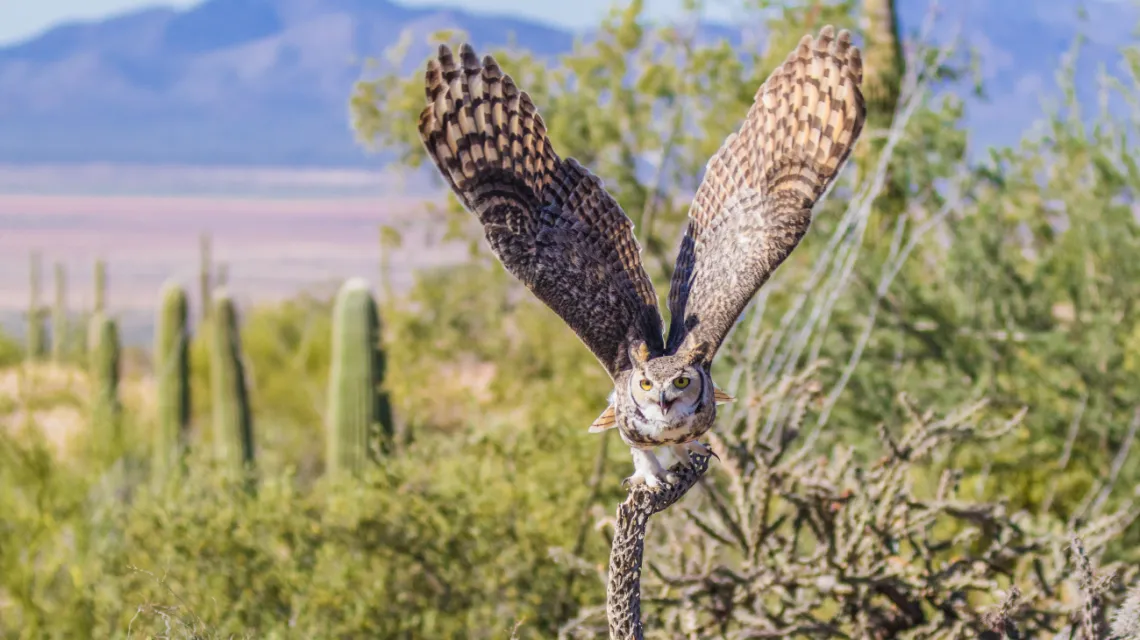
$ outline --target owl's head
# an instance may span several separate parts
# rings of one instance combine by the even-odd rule
[[[713,384],[703,364],[707,348],[689,341],[675,354],[652,358],[644,342],[632,345],[630,355],[634,366],[628,381],[630,395],[647,418],[663,421],[672,421],[692,415],[702,406],[713,406]]]

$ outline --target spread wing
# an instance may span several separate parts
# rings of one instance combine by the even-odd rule
[[[808,35],[757,91],[755,100],[738,132],[729,136],[707,165],[706,174],[695,195],[670,288],[669,307],[672,317],[665,351],[675,353],[690,335],[694,344],[707,343],[707,365],[752,297],[799,243],[811,223],[811,209],[833,181],[863,128],[865,109],[861,92],[862,66],[859,50],[851,44],[850,35],[845,29],[836,38],[832,27],[826,26],[815,40]]]
[[[420,115],[419,130],[426,150],[461,202],[480,219],[491,249],[507,269],[573,329],[612,376],[630,367],[629,344],[642,339],[655,353],[663,350],[663,329],[654,288],[642,265],[632,223],[599,179],[571,158],[561,159],[548,141],[545,126],[530,97],[520,90],[489,55],[480,62],[470,45],[461,46],[459,66],[448,47],[440,46],[437,58],[428,62],[426,77],[427,105]]]

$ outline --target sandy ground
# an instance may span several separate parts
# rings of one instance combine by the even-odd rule
[[[53,403],[44,407],[38,400],[49,398],[83,398],[87,392],[87,379],[80,371],[49,365],[30,367],[24,366],[0,371],[0,430],[17,431],[29,426],[42,432],[51,448],[61,457],[67,457],[73,439],[86,427],[86,417],[79,407],[69,403]]]
[[[42,432],[51,447],[59,458],[66,458],[70,455],[75,438],[87,428],[87,401],[90,391],[86,373],[74,367],[63,367],[47,363],[0,369],[0,429],[18,431],[29,426]],[[150,377],[132,377],[123,379],[120,389],[120,396],[125,406],[143,415],[152,416],[156,410],[154,381]]]

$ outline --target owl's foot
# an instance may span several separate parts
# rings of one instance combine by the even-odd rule
[[[687,467],[692,467],[691,454],[696,453],[696,454],[711,457],[716,457],[716,455],[709,447],[695,440],[687,443],[671,446],[671,451],[682,466]]]
[[[637,485],[644,484],[651,488],[656,488],[663,484],[674,484],[680,479],[675,475],[664,468],[654,454],[652,450],[631,448],[635,470],[634,474],[623,481],[623,486],[628,488]]]

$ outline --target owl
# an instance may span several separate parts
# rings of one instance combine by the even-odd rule
[[[755,293],[796,247],[811,225],[813,207],[833,182],[863,129],[865,114],[861,56],[849,33],[826,26],[817,37],[806,36],[758,90],[744,121],[711,158],[692,202],[671,281],[668,303],[671,321],[666,334],[656,292],[642,264],[632,222],[596,176],[572,158],[559,156],[535,105],[489,55],[480,60],[469,45],[460,46],[458,60],[446,45],[426,67],[426,102],[417,126],[427,153],[461,203],[479,219],[490,247],[506,269],[567,323],[608,372],[614,385],[606,410],[590,426],[591,433],[617,428],[633,456],[634,472],[625,482],[656,487],[676,481],[653,453],[667,446],[682,464],[691,464],[691,452],[709,454],[699,440],[714,424],[718,404],[733,401],[711,379],[711,367],[720,346]]]

